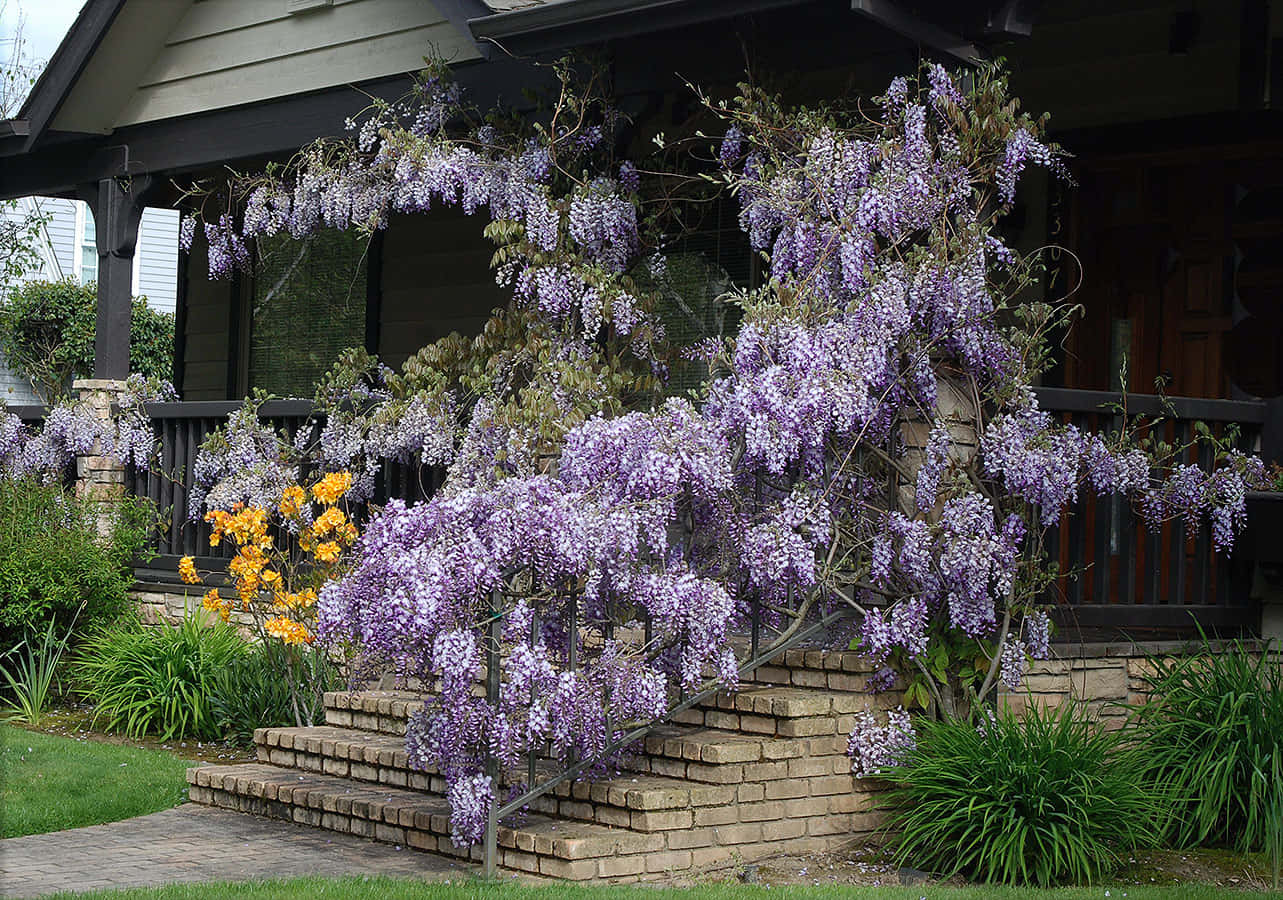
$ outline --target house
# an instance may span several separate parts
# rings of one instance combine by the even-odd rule
[[[1044,405],[1098,425],[1103,397],[1083,391],[1130,391],[1132,411],[1160,410],[1154,387],[1159,379],[1185,419],[1167,426],[1175,438],[1198,417],[1221,429],[1237,422],[1244,446],[1277,456],[1276,397],[1283,393],[1283,314],[1279,310],[1283,134],[1283,55],[1283,17],[1261,0],[1226,5],[1200,0],[1132,0],[1105,8],[1089,0],[1068,0],[1051,8],[1016,0],[927,5],[914,14],[899,0],[569,0],[485,3],[480,0],[89,0],[17,118],[0,123],[0,198],[40,194],[84,201],[96,213],[101,308],[96,375],[122,378],[128,371],[125,304],[135,284],[137,226],[146,209],[180,204],[179,184],[284,157],[319,136],[342,133],[344,120],[374,97],[400,97],[426,52],[445,58],[479,107],[515,103],[546,74],[530,64],[576,47],[597,47],[609,61],[615,92],[642,132],[678,127],[691,108],[687,82],[729,89],[749,58],[799,99],[852,90],[871,95],[926,54],[956,62],[1001,55],[1009,59],[1014,89],[1030,109],[1053,111],[1052,134],[1074,152],[1074,186],[1031,177],[1011,218],[1012,240],[1026,250],[1057,243],[1042,290],[1079,301],[1086,313],[1045,384]],[[255,388],[304,398],[340,347],[362,344],[393,366],[449,331],[473,332],[504,298],[489,270],[490,247],[464,215],[444,211],[394,219],[369,247],[342,232],[325,236],[305,255],[289,259],[292,280],[281,281],[270,253],[256,273],[210,282],[200,241],[177,262],[175,382],[184,401],[233,401]],[[1094,509],[1094,502],[1059,535],[1064,563],[1110,559],[1087,578],[1063,584],[1083,628],[1179,628],[1189,625],[1191,608],[1211,627],[1248,626],[1260,613],[1231,564],[1212,562],[1175,527],[1154,544],[1119,509]],[[710,218],[687,242],[735,279],[752,279],[751,257],[728,209]]]
[[[72,279],[84,283],[96,281],[98,264],[93,213],[84,201],[57,197],[21,197],[0,213],[21,220],[35,214],[47,217],[38,239],[37,253],[39,266],[25,274],[23,281]],[[179,212],[172,209],[152,208],[144,211],[139,224],[138,248],[133,260],[130,291],[133,296],[145,296],[154,309],[173,314],[177,295],[178,227]],[[33,404],[37,399],[25,379],[5,367],[0,359],[0,400],[12,405]]]
[[[608,61],[616,95],[642,131],[680,128],[693,105],[684,81],[719,90],[734,84],[747,56],[797,98],[876,92],[927,55],[958,63],[1001,55],[1010,59],[1014,92],[1033,110],[1051,109],[1053,135],[1073,151],[1076,187],[1032,179],[1013,214],[1011,239],[1027,250],[1057,243],[1043,291],[1082,303],[1086,318],[1040,390],[1041,404],[1070,420],[1105,427],[1114,415],[1103,405],[1125,391],[1131,412],[1170,413],[1163,427],[1172,439],[1188,438],[1197,419],[1276,460],[1283,449],[1283,266],[1283,114],[1283,16],[1264,0],[1068,0],[1050,5],[1024,0],[545,0],[89,0],[17,118],[0,123],[0,198],[37,194],[85,200],[94,211],[100,256],[97,378],[120,379],[128,373],[127,309],[139,222],[145,209],[183,203],[175,183],[284,158],[319,136],[342,134],[344,120],[374,97],[400,97],[428,50],[447,60],[478,106],[514,103],[543,76],[529,62],[592,46]],[[283,292],[271,268],[210,282],[200,241],[179,258],[175,381],[185,402],[151,408],[172,471],[188,470],[202,433],[253,387],[303,397],[339,347],[361,343],[393,366],[446,332],[475,330],[504,296],[494,284],[478,223],[447,211],[394,219],[368,249],[342,234],[327,236],[293,266],[298,290]],[[1086,577],[1059,582],[1063,636],[1188,636],[1195,626],[1249,634],[1260,629],[1278,542],[1249,538],[1234,560],[1212,559],[1206,535],[1188,536],[1178,522],[1148,534],[1117,501],[1088,499],[1054,536],[1064,566],[1090,565]],[[509,863],[568,877],[645,875],[650,851],[666,866],[693,860],[665,831],[691,811],[655,812],[549,793],[538,808],[566,817],[589,815],[603,830],[574,845],[585,858],[523,850],[552,840],[523,831],[504,852]],[[403,797],[412,824],[292,802],[277,776],[256,769],[240,778],[197,781],[192,798],[425,846],[446,846],[433,815]],[[824,841],[871,825],[864,807],[843,807],[812,788],[802,833],[787,820],[727,822],[754,852],[774,839]],[[335,761],[323,747],[278,734],[262,751],[266,761],[404,787],[416,777],[397,762]],[[731,216],[718,212],[690,239],[692,247],[734,278],[752,279],[754,269]],[[820,664],[799,651],[771,676],[852,699],[855,661]],[[776,737],[839,733],[837,700],[812,716],[809,698],[749,722]],[[160,540],[160,560],[139,579],[162,598],[177,556],[202,547],[200,530],[176,520]],[[404,697],[334,706],[332,725],[404,730]],[[1132,683],[1126,652],[1093,655],[1077,646],[1097,698],[1126,697]],[[182,489],[146,480],[134,488],[182,510]],[[741,721],[739,709],[687,710],[702,723]],[[269,410],[278,424],[307,415],[308,404],[284,402]],[[656,772],[693,770],[661,742]],[[701,770],[701,776],[742,780],[745,772]],[[619,869],[602,861],[627,845]],[[725,834],[705,846],[726,850]]]

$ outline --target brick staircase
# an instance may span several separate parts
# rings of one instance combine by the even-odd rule
[[[854,654],[789,651],[782,666],[758,669],[758,681],[683,712],[672,723],[657,727],[610,775],[559,786],[498,830],[500,866],[569,880],[637,880],[781,854],[819,851],[873,835],[879,823],[872,792],[850,775],[845,747],[854,712],[898,698],[863,693],[863,663]],[[255,733],[259,763],[193,768],[187,773],[192,801],[352,834],[444,854],[479,859],[479,850],[452,846],[441,776],[409,768],[403,738],[408,717],[420,706],[414,695],[395,690],[327,694],[326,725],[309,728],[264,728]]]

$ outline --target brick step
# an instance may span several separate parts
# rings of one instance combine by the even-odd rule
[[[193,801],[464,858],[480,859],[479,848],[455,848],[449,837],[449,810],[443,798],[415,791],[369,784],[315,773],[303,774],[273,765],[251,764],[189,768],[187,776]],[[665,837],[587,823],[561,821],[532,814],[515,826],[503,826],[498,830],[499,864],[506,867],[575,881],[648,872],[648,858],[666,849]]]
[[[423,708],[422,696],[415,692],[394,690],[328,691],[323,696],[327,725],[349,728],[392,735],[405,735],[408,717]]]
[[[667,820],[668,827],[644,831],[532,814],[498,830],[500,866],[569,880],[637,880],[738,859],[748,861],[788,852],[819,852],[859,836],[870,836],[881,824],[870,795],[848,793],[773,801],[737,802],[699,807]],[[479,859],[479,849],[455,849],[449,838],[448,810],[443,799],[432,794],[256,763],[188,769],[191,801],[272,817],[459,857]],[[631,788],[620,782],[605,788],[625,804],[642,803],[669,787],[639,777]],[[631,812],[653,816],[669,814],[677,810],[635,810]],[[589,801],[594,790],[601,796],[601,784],[587,786]]]
[[[769,685],[747,686],[740,691],[720,693],[675,716],[674,723],[701,726],[756,735],[790,738],[849,733],[857,711],[867,708],[891,708],[903,701],[898,693],[877,695]],[[422,708],[421,695],[410,691],[371,690],[356,692],[332,692],[325,694],[326,724],[404,736],[408,717]]]
[[[677,726],[646,741],[651,752],[622,759],[620,775],[561,784],[531,804],[535,812],[649,832],[719,822],[725,816],[705,807],[764,803],[827,795],[851,789],[849,762],[832,739],[779,741]],[[444,781],[436,772],[410,769],[402,737],[330,726],[306,728],[268,728],[255,731],[258,758],[261,762],[375,784],[444,795]],[[504,777],[507,784],[524,782],[527,776],[523,766]],[[556,774],[557,766],[550,760],[537,767],[540,779]],[[774,807],[767,805],[759,811],[768,817]]]

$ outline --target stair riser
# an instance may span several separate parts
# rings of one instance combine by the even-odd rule
[[[840,733],[848,735],[854,723],[854,713],[864,709],[887,710],[903,704],[900,692],[878,694],[843,692],[805,692],[806,696],[784,701],[756,695],[750,687],[741,692],[719,695],[673,716],[672,722],[784,739]],[[419,701],[389,698],[383,691],[353,694],[326,694],[326,724],[397,736],[406,734],[407,719],[422,707]]]
[[[774,776],[774,781],[755,783],[693,784],[687,789],[667,791],[632,790],[626,776],[615,783],[562,783],[550,794],[532,801],[530,810],[547,815],[651,833],[702,824],[722,824],[726,814],[716,811],[735,804],[752,819],[784,814],[779,803],[811,796],[829,796],[823,792],[850,790],[849,763],[845,756],[785,760],[786,767],[757,770],[741,765],[724,777],[760,772]],[[259,745],[258,757],[262,762],[303,771],[353,779],[366,783],[428,792],[440,796],[445,794],[445,780],[437,774],[412,771],[395,765],[325,756],[304,751]],[[664,771],[652,770],[649,774],[666,775]]]
[[[629,839],[626,845],[591,856],[573,840],[557,843],[556,839],[503,827],[500,832],[499,864],[504,867],[570,880],[652,880],[677,871],[738,861],[752,861],[787,852],[819,852],[859,838],[873,839],[881,825],[880,814],[868,811],[868,799],[850,795],[825,799],[821,815],[819,797],[805,805],[794,802],[794,816],[757,820],[760,809],[751,804],[722,808],[719,816],[710,815],[707,825],[694,824]],[[455,848],[448,837],[448,819],[443,813],[428,814],[362,799],[343,804],[341,798],[306,787],[286,792],[242,779],[229,779],[220,787],[193,785],[189,793],[192,801],[477,861],[480,850]]]

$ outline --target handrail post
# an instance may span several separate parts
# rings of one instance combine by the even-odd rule
[[[486,751],[486,774],[490,781],[491,788],[484,839],[484,877],[489,880],[497,878],[497,821],[499,778],[497,763],[492,750],[488,745]],[[496,588],[492,594],[491,607],[491,619],[489,628],[487,654],[486,691],[488,703],[494,708],[498,707],[500,682],[500,643],[502,635],[500,589]]]
[[[1283,396],[1266,401],[1266,417],[1262,428],[1260,453],[1263,461],[1268,465],[1275,462],[1283,463]]]

